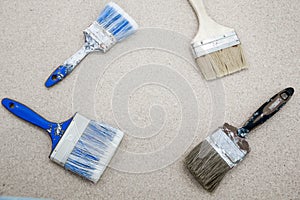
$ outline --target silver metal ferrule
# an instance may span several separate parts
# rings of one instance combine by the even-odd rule
[[[229,32],[221,36],[214,38],[205,40],[198,42],[192,43],[192,48],[195,59],[205,55],[227,48],[240,44],[240,41],[235,31],[231,31],[233,32]]]
[[[77,113],[74,117],[72,121],[62,137],[50,156],[50,159],[55,162],[62,166],[64,166],[72,151],[75,146],[82,135],[84,131],[89,124],[90,120],[83,116]]]
[[[117,42],[116,38],[112,34],[102,27],[99,23],[95,21],[85,30],[84,29],[84,33],[86,37],[86,42],[90,42],[88,41],[93,40],[97,43],[92,45],[95,45],[90,47],[95,51],[99,50],[104,52],[104,53],[108,51],[112,46],[114,46]]]
[[[222,129],[218,129],[218,130],[208,137],[206,139],[210,144],[218,153],[228,165],[231,169],[232,168],[238,164],[246,156],[248,152],[245,150],[241,149],[237,143],[225,133]]]

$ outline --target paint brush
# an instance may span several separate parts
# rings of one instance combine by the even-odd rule
[[[266,121],[281,109],[291,98],[294,92],[294,88],[287,88],[274,96],[267,102],[260,107],[241,128],[236,128],[226,123],[220,128],[209,136],[192,150],[185,159],[186,167],[194,177],[207,191],[212,192],[219,184],[228,171],[234,167],[245,158],[245,157],[250,151],[248,143],[245,139],[249,132]]]
[[[45,83],[45,86],[49,88],[61,81],[74,70],[74,69],[89,53],[97,51],[101,51],[105,53],[110,49],[117,43],[123,40],[131,35],[135,33],[138,28],[137,24],[123,9],[113,2],[109,2],[99,16],[96,21],[91,24],[84,32],[85,39],[85,43],[81,49],[79,50],[72,56],[64,62],[64,64],[59,66],[49,77]]]
[[[109,163],[113,156],[123,137],[123,133],[121,131],[103,123],[99,123],[89,119],[77,113],[70,119],[62,123],[54,123],[48,121],[24,105],[16,101],[6,98],[2,100],[2,105],[9,111],[18,117],[39,127],[47,131],[52,141],[52,150],[50,155],[50,159],[62,166],[66,169],[75,173],[95,183],[98,181]]]
[[[208,16],[207,14],[202,0],[189,0],[198,18],[199,23],[200,23],[198,32],[192,42],[192,50],[194,54],[197,64],[206,80],[211,80],[225,76],[241,70],[246,68],[246,64],[243,52],[240,41],[234,29],[223,26],[217,23]]]

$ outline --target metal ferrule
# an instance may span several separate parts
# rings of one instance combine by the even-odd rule
[[[242,148],[239,144],[241,141],[246,142],[246,141],[241,138],[236,137],[235,133],[229,134],[224,131],[224,129],[218,129],[218,130],[208,137],[206,139],[210,144],[218,153],[228,165],[231,169],[232,168],[238,164],[239,162],[243,160],[246,155],[247,155],[248,151]]]
[[[235,31],[231,31],[233,32],[229,32],[221,36],[214,38],[205,40],[198,42],[192,43],[192,48],[195,59],[205,55],[227,48],[240,44],[240,41]]]
[[[69,157],[73,149],[82,135],[84,131],[89,124],[90,120],[81,115],[77,113],[74,117],[72,121],[66,131],[53,151],[50,156],[50,159],[55,162],[62,166],[64,166],[64,165]]]
[[[84,29],[84,33],[86,37],[86,42],[89,43],[91,42],[91,48],[93,48],[93,51],[98,51],[96,50],[103,51],[104,53],[106,52],[113,46],[115,45],[117,41],[115,37],[109,32],[105,29],[97,22],[95,20],[85,31]],[[93,40],[95,41],[90,41]]]

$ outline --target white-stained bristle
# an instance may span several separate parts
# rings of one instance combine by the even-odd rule
[[[237,72],[246,68],[246,64],[243,52],[241,45],[238,45],[224,49],[196,58],[196,62],[197,62],[199,68],[206,80],[212,80],[218,78]]]

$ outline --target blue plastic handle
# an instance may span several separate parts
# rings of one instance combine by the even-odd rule
[[[6,98],[2,100],[2,105],[9,111],[18,117],[47,131],[48,130],[52,127],[51,126],[52,123],[48,121],[24,105],[16,101]]]
[[[68,67],[63,65],[62,65],[58,67],[49,77],[45,83],[45,86],[48,88],[53,86],[64,79],[69,73],[68,72]]]
[[[13,114],[22,119],[26,121],[47,131],[52,141],[52,151],[53,151],[71,122],[73,118],[73,117],[66,121],[62,123],[56,123],[50,122],[45,119],[35,112],[26,106],[16,101],[6,98],[2,100],[2,105],[9,111]]]

